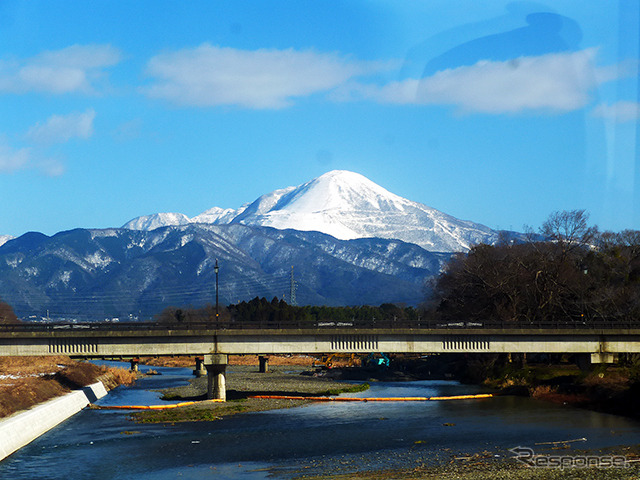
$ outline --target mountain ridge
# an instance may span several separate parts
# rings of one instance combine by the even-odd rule
[[[296,299],[303,305],[371,305],[398,302],[416,306],[421,302],[430,280],[439,274],[454,253],[467,251],[474,243],[494,243],[502,233],[517,241],[518,234],[494,231],[482,225],[458,219],[432,208],[397,196],[358,173],[337,170],[330,172],[296,187],[288,187],[265,194],[235,210],[213,207],[192,218],[180,213],[160,213],[137,217],[120,228],[68,230],[51,236],[32,231],[0,245],[0,298],[10,303],[21,318],[43,316],[46,311],[57,317],[149,318],[169,306],[203,305],[211,302],[216,282],[214,263],[220,261],[220,299],[224,305],[261,296],[291,299],[291,266],[295,271]]]
[[[318,231],[342,240],[361,238],[377,238],[396,239],[416,244],[430,251],[454,252],[467,250],[473,245],[479,243],[493,243],[498,240],[499,233],[481,224],[459,219],[430,207],[404,198],[392,193],[358,173],[342,170],[334,170],[296,187],[288,187],[265,194],[235,210],[213,207],[190,219],[181,213],[157,214],[134,218],[121,228],[149,230],[163,226],[182,225],[187,223],[240,224],[306,231]]]
[[[224,305],[256,297],[285,298],[289,302],[291,266],[295,269],[296,294],[299,304],[322,305],[358,305],[402,302],[416,306],[424,296],[425,281],[441,271],[450,254],[429,252],[418,246],[400,241],[376,238],[343,240],[321,233],[234,224],[229,225],[189,224],[157,228],[151,231],[123,229],[74,229],[50,236],[34,233],[25,234],[0,246],[0,297],[11,305],[21,318],[50,316],[59,319],[150,318],[168,306],[200,306],[211,302],[215,294],[215,261],[220,263],[220,302]]]

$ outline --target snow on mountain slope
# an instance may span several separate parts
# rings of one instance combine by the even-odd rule
[[[191,223],[191,220],[186,215],[179,213],[159,213],[155,214],[147,215],[135,218],[123,225],[122,228],[132,230],[141,230],[150,231],[160,227],[185,225]]]
[[[372,238],[396,239],[417,244],[430,251],[466,251],[475,243],[496,241],[497,233],[482,225],[458,219],[422,204],[405,199],[390,192],[357,173],[345,171],[332,171],[298,187],[279,190],[261,197],[243,211],[231,222],[249,225],[269,226],[280,229],[292,229],[304,231],[321,231],[339,239]]]
[[[1,246],[10,240],[14,239],[16,237],[9,235],[0,235],[0,246]]]
[[[280,189],[261,196],[252,203],[244,205],[237,210],[214,207],[191,219],[181,214],[159,214],[140,217],[125,224],[123,228],[148,230],[162,226],[183,225],[187,223],[239,224],[305,231],[318,231],[342,240],[361,238],[396,239],[416,244],[430,251],[448,252],[467,251],[474,243],[491,243],[497,240],[499,234],[483,225],[458,219],[422,204],[408,200],[392,193],[357,173],[335,169],[300,186]]]
[[[243,205],[240,209],[223,209],[219,207],[215,207],[211,208],[191,219],[191,223],[220,224],[228,224],[236,217],[243,212],[247,205]]]
[[[382,303],[401,302],[416,306],[423,300],[425,280],[437,275],[451,254],[428,252],[418,246],[395,240],[375,239],[340,240],[322,233],[249,226],[237,223],[229,225],[193,224],[160,228],[149,231],[121,229],[76,229],[57,233],[51,237],[37,233],[28,233],[0,248],[0,298],[12,305],[18,315],[25,318],[48,309],[58,317],[98,319],[137,316],[149,318],[171,305],[203,306],[211,302],[216,282],[214,265],[220,261],[220,295],[223,305],[257,297],[280,298],[289,292],[291,267],[295,265],[295,277],[298,301],[304,305],[378,305]]]

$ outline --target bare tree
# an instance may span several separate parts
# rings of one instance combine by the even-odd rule
[[[14,324],[20,322],[14,312],[12,307],[8,304],[0,300],[0,324]]]
[[[583,273],[603,262],[599,259],[594,244],[598,229],[587,224],[588,215],[582,209],[573,211],[553,213],[540,230],[548,241],[537,241],[532,233],[528,242],[517,244],[501,242],[493,246],[479,245],[471,249],[468,254],[455,257],[436,283],[434,288],[437,311],[443,320],[449,321],[466,319],[480,322],[494,320],[519,323],[556,322],[584,322],[593,317],[594,292],[597,288],[598,274],[587,275]],[[635,237],[626,234],[625,239]]]
[[[581,248],[592,245],[596,236],[598,231],[597,227],[589,227],[588,222],[589,214],[584,210],[572,210],[570,211],[558,211],[551,214],[541,227],[540,233],[550,240],[556,243],[561,247],[563,258],[572,251]]]

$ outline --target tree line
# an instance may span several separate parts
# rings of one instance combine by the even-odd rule
[[[363,324],[409,325],[429,322],[434,324],[467,322],[476,323],[499,322],[516,325],[565,323],[586,325],[593,324],[630,325],[640,322],[640,231],[602,232],[588,223],[588,215],[583,209],[552,213],[536,234],[532,230],[524,242],[505,237],[493,245],[480,244],[471,248],[469,252],[454,255],[438,277],[428,283],[429,295],[421,306],[416,308],[390,303],[377,306],[293,306],[276,297],[271,300],[259,297],[232,305],[216,307],[210,304],[200,308],[168,306],[154,318],[161,323],[201,323],[205,322],[279,324],[317,324],[323,322]],[[18,321],[10,306],[0,300],[0,323],[14,323]]]
[[[184,309],[168,307],[155,319],[159,322],[166,323],[180,322],[191,323],[214,322],[231,323],[273,325],[282,324],[316,325],[324,322],[338,324],[373,324],[377,322],[381,324],[416,324],[422,314],[421,310],[411,307],[388,303],[377,306],[359,306],[341,307],[319,306],[295,306],[287,304],[283,299],[274,298],[270,301],[263,297],[255,297],[254,299],[223,307],[219,307],[218,318],[215,313],[215,306],[210,305],[196,309],[192,308]]]
[[[602,232],[588,223],[588,215],[583,209],[552,213],[537,232],[530,231],[524,241],[505,237],[493,245],[481,244],[472,247],[469,252],[455,254],[438,277],[429,282],[429,295],[420,307],[414,308],[389,303],[378,306],[331,307],[323,306],[293,306],[280,299],[256,298],[220,309],[218,320],[223,322],[262,323],[303,323],[316,324],[320,322],[386,324],[406,325],[430,322],[435,325],[461,322],[485,324],[489,322],[518,325],[549,324],[633,324],[640,321],[640,231]],[[199,309],[168,308],[157,317],[163,322],[207,322],[216,320],[214,307],[210,305]]]
[[[597,323],[626,324],[638,322],[640,318],[640,231],[602,232],[588,224],[588,216],[583,209],[553,213],[543,224],[540,233],[545,240],[533,240],[533,234],[527,242],[500,241],[495,245],[477,245],[466,254],[457,254],[433,283],[433,294],[426,306],[432,315],[443,321],[458,321],[485,322],[489,320],[518,324],[549,323],[559,322],[588,325]]]

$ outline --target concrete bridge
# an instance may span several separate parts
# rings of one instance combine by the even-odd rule
[[[210,398],[225,398],[225,372],[229,355],[260,355],[263,369],[269,354],[373,353],[371,352],[436,354],[447,353],[560,353],[581,354],[593,363],[612,363],[620,353],[640,353],[640,328],[492,328],[451,324],[444,326],[411,328],[403,327],[355,327],[350,324],[325,323],[307,327],[271,328],[214,328],[204,325],[136,324],[28,324],[0,329],[0,356],[25,356],[66,355],[78,358],[132,358],[140,356],[180,355],[196,357],[207,368]]]

